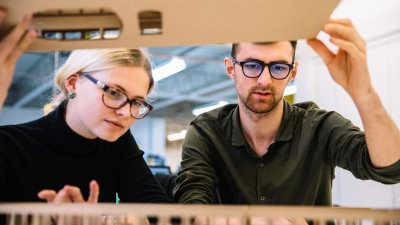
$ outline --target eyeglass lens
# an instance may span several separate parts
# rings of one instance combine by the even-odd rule
[[[105,105],[115,109],[120,108],[127,104],[128,98],[122,93],[118,91],[114,90],[111,88],[104,92],[103,100]],[[130,108],[131,114],[134,118],[142,118],[150,111],[149,107],[145,105],[145,103],[138,101],[134,101],[130,104]]]
[[[274,78],[279,79],[284,79],[289,73],[290,69],[289,65],[284,64],[280,63],[272,63],[267,65],[270,73]],[[260,76],[264,69],[264,65],[258,62],[245,62],[243,65],[243,71],[245,75],[251,77],[255,77]]]

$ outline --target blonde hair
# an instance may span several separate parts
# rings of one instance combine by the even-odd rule
[[[88,72],[111,69],[120,66],[130,66],[143,67],[148,74],[150,79],[148,94],[154,86],[154,80],[152,76],[151,65],[145,53],[137,49],[124,49],[95,49],[73,50],[63,66],[58,69],[54,78],[54,84],[55,88],[51,102],[46,104],[43,109],[45,115],[57,108],[60,103],[67,99],[67,91],[65,87],[65,82],[71,75],[82,72]]]

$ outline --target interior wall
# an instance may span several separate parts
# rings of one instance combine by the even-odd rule
[[[31,121],[39,118],[43,115],[43,111],[41,109],[33,108],[28,108],[18,109],[10,107],[4,107],[0,113],[0,125],[6,125],[17,124]]]
[[[295,102],[311,100],[315,102],[322,108],[336,111],[352,121],[356,125],[362,128],[362,124],[357,110],[353,102],[346,92],[332,80],[328,72],[321,59],[314,57],[309,58],[299,58],[300,64],[299,75],[296,79],[296,84],[298,87],[298,92],[295,97]],[[400,34],[396,34],[369,42],[367,56],[372,82],[381,99],[384,106],[399,128],[400,126],[400,102],[398,98],[400,95],[400,77],[398,71],[398,61],[400,58]],[[334,180],[333,197],[334,203],[342,206],[361,207],[384,208],[400,208],[400,184],[394,185],[385,185],[371,181],[363,181],[355,179],[348,171],[338,168],[336,171],[336,179]]]
[[[149,154],[153,154],[158,155],[166,159],[166,152],[165,154],[166,148],[166,124],[165,119],[161,118],[149,117],[144,118],[146,119],[136,120],[136,121],[131,128],[131,131],[135,138],[137,142],[139,147],[145,152],[145,158]]]

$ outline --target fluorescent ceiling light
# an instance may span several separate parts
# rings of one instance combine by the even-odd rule
[[[184,139],[187,132],[187,130],[181,130],[180,132],[176,133],[169,134],[167,137],[167,140],[172,142],[173,141],[182,140]]]
[[[228,104],[228,102],[224,101],[219,101],[217,104],[209,105],[203,107],[197,108],[192,111],[193,115],[197,116],[202,113],[210,111],[219,107],[221,107]]]
[[[174,57],[170,62],[153,70],[153,75],[155,82],[156,82],[170,76],[183,70],[186,69],[186,64],[184,60],[180,58],[176,57]]]

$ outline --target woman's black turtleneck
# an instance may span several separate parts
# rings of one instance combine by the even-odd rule
[[[41,201],[37,196],[38,192],[44,189],[53,189],[57,191],[67,184],[76,186],[80,188],[84,198],[89,197],[89,184],[91,180],[95,180],[99,183],[100,189],[99,202],[115,202],[117,192],[122,202],[151,202],[158,203],[169,202],[168,197],[155,179],[144,160],[142,151],[138,147],[129,130],[115,142],[109,142],[99,139],[87,139],[77,134],[68,127],[64,118],[66,104],[62,103],[56,110],[41,118],[24,124],[4,126],[0,127],[0,202],[24,202]]]

